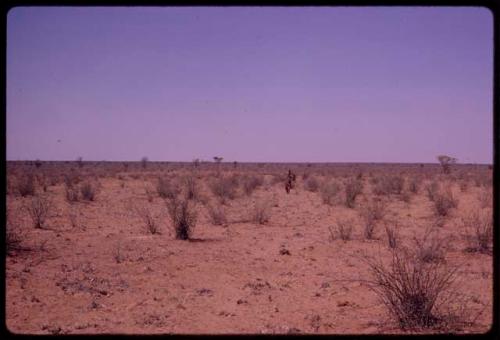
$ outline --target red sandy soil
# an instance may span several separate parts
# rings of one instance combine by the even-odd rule
[[[414,235],[421,235],[426,227],[434,224],[438,218],[424,188],[433,179],[450,187],[459,203],[437,228],[440,237],[447,237],[445,262],[447,266],[459,265],[453,291],[462,297],[448,302],[451,308],[460,309],[467,318],[475,320],[452,331],[460,333],[487,332],[492,324],[492,254],[467,251],[466,234],[462,220],[471,210],[491,214],[491,202],[484,199],[491,190],[491,171],[486,167],[456,166],[452,174],[442,175],[437,165],[402,167],[393,165],[352,167],[306,165],[256,166],[222,164],[221,176],[241,173],[264,177],[264,184],[247,197],[239,187],[237,197],[223,205],[229,222],[223,226],[212,225],[205,202],[217,203],[208,184],[217,174],[216,168],[203,163],[201,167],[150,164],[143,170],[138,163],[128,169],[92,164],[80,168],[75,164],[44,164],[38,168],[28,164],[9,162],[7,203],[10,226],[22,235],[20,244],[6,257],[6,324],[11,333],[36,334],[114,333],[127,334],[178,333],[202,334],[241,333],[301,333],[360,334],[403,333],[375,294],[364,281],[370,278],[370,271],[364,257],[374,257],[388,263],[390,254],[384,225],[398,226],[401,245],[410,245]],[[164,199],[157,195],[155,188],[159,175],[176,179],[193,172],[203,200],[194,204],[198,217],[192,241],[176,240]],[[378,198],[386,204],[385,217],[376,224],[374,239],[366,240],[363,235],[362,207],[375,199],[370,179],[389,172],[401,174],[407,181],[416,175],[421,185],[417,194],[408,192],[408,202],[399,195],[382,195]],[[32,196],[22,197],[15,192],[15,183],[20,174],[32,171],[46,179],[46,192],[38,181],[37,194],[51,199],[51,209],[44,228],[35,228],[25,207],[30,204]],[[307,190],[304,175],[317,178],[321,186],[326,177],[342,183],[362,171],[363,193],[356,198],[354,209],[344,206],[342,190],[332,206],[323,203],[320,193]],[[95,200],[69,203],[66,199],[63,177],[72,167],[83,178],[100,184]],[[160,234],[150,234],[144,222],[132,208],[137,205],[148,206],[160,230]],[[338,220],[350,220],[353,227],[352,240],[332,239],[329,227],[334,229]],[[251,211],[257,202],[265,202],[271,216],[266,224],[259,224],[251,220]],[[287,195],[283,180],[273,182],[273,177],[280,176],[284,179],[290,166],[297,174],[297,186]],[[148,201],[145,187],[154,192],[152,202]],[[431,333],[439,330],[425,329],[410,332]],[[76,214],[76,225],[72,226],[69,215]]]

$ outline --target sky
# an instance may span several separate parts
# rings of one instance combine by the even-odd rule
[[[224,157],[224,161],[255,162],[436,162],[436,155],[449,154],[464,163],[493,163],[493,17],[488,9],[477,7],[350,7],[180,7],[18,7],[9,11],[7,22],[7,64],[6,151],[8,160],[51,160],[138,161],[144,156],[153,161],[171,161],[212,160],[214,156]]]

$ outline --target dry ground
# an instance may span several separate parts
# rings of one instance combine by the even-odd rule
[[[448,303],[458,321],[452,332],[486,332],[492,324],[492,256],[490,250],[472,251],[468,237],[472,235],[463,222],[475,212],[491,217],[491,169],[485,166],[455,166],[451,174],[443,175],[438,165],[273,165],[221,164],[219,169],[213,164],[149,164],[143,169],[140,163],[96,163],[47,163],[37,164],[8,162],[7,204],[9,232],[14,236],[6,261],[6,326],[14,333],[54,334],[61,333],[324,333],[341,334],[396,333],[403,332],[365,281],[372,277],[365,258],[376,258],[388,263],[390,255],[385,227],[395,227],[399,235],[397,247],[413,247],[413,236],[420,237],[428,227],[435,230],[438,238],[447,240],[440,246],[445,255],[444,266],[459,266],[452,291],[459,295]],[[177,240],[166,206],[166,198],[159,197],[156,188],[159,176],[181,183],[186,176],[194,176],[197,189],[193,206],[197,213],[197,220],[191,241]],[[18,184],[29,171],[35,174],[36,195],[50,200],[48,216],[42,228],[35,228],[28,211],[34,195],[19,195]],[[458,205],[439,218],[425,188],[433,181],[451,190]],[[73,174],[76,188],[88,181],[97,188],[94,200],[67,201],[64,175]],[[375,201],[382,202],[384,215],[375,225],[373,240],[364,237],[364,214],[368,206]],[[210,188],[218,177],[232,177],[237,196],[221,205]],[[388,174],[405,179],[402,193],[374,193],[375,179]],[[358,177],[363,186],[351,209],[344,204],[346,183]],[[151,234],[137,209],[146,206],[159,230],[158,234]],[[331,206],[323,201],[321,191],[331,179],[341,188],[332,197]],[[208,211],[208,206],[219,206],[227,217],[227,223],[215,226]],[[243,191],[244,176],[262,178],[264,182],[248,195]],[[289,167],[297,174],[297,185],[287,195],[284,180]],[[342,240],[337,233],[338,222],[347,222],[352,228],[351,240]],[[255,205],[261,205],[269,218],[261,224],[254,220]],[[412,179],[418,186],[416,194],[409,189]],[[440,330],[425,329],[418,332],[435,332]]]

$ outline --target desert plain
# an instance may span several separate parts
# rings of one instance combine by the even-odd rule
[[[25,334],[343,334],[484,333],[491,328],[493,311],[492,196],[492,167],[487,165],[454,164],[446,169],[439,164],[359,164],[187,162],[186,163],[142,161],[138,162],[7,162],[6,222],[6,325],[11,332]],[[295,176],[290,193],[285,190],[289,169]]]

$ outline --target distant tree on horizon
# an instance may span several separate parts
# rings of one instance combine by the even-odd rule
[[[451,164],[456,164],[458,160],[455,158],[445,155],[438,155],[437,158],[443,170],[443,173],[448,174],[450,173],[451,169]]]
[[[145,169],[147,166],[147,164],[149,160],[147,156],[145,156],[141,158],[141,163],[143,168]]]

